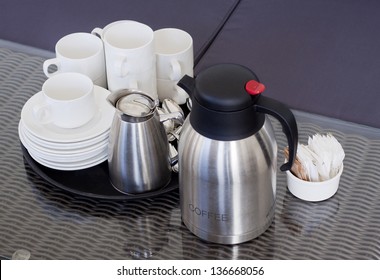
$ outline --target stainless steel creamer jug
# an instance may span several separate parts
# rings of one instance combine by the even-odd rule
[[[179,141],[179,176],[180,200],[183,222],[195,235],[207,241],[225,244],[235,244],[247,241],[260,235],[270,226],[275,212],[276,190],[277,147],[272,126],[265,113],[273,115],[280,121],[287,138],[290,152],[289,161],[280,167],[282,171],[290,169],[296,154],[298,139],[297,124],[291,111],[282,103],[261,95],[265,88],[252,71],[240,65],[232,64],[218,64],[199,73],[195,79],[185,75],[178,84],[188,92],[191,98],[192,108],[184,123]]]
[[[181,112],[176,112],[165,114],[159,114],[157,110],[158,100],[154,100],[148,95],[143,92],[135,90],[124,89],[111,94],[107,98],[111,105],[115,107],[115,115],[110,129],[109,142],[108,163],[110,180],[113,186],[122,193],[131,194],[140,193],[150,191],[164,187],[170,182],[172,168],[170,167],[178,161],[174,158],[170,160],[169,153],[169,145],[166,133],[162,122],[171,119],[180,121],[182,118]]]

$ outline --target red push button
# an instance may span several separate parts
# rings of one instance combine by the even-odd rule
[[[246,91],[251,95],[257,95],[262,93],[265,89],[265,85],[254,80],[251,80],[247,82],[245,86]]]

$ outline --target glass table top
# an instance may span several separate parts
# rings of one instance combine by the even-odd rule
[[[303,201],[293,196],[287,189],[285,173],[277,172],[277,197],[274,221],[266,232],[255,239],[239,245],[220,245],[205,242],[193,235],[181,221],[178,187],[156,196],[131,200],[94,198],[74,193],[56,186],[44,178],[24,155],[18,136],[18,125],[22,106],[32,95],[38,92],[46,78],[42,71],[43,58],[15,52],[7,49],[0,49],[0,162],[0,258],[11,258],[14,252],[21,249],[31,252],[30,259],[380,259],[380,174],[380,137],[371,138],[353,132],[347,133],[335,125],[330,127],[327,119],[318,124],[301,117],[298,121],[301,142],[306,142],[307,137],[316,133],[332,132],[341,143],[346,152],[345,167],[338,192],[330,199],[317,203]],[[282,148],[287,144],[279,123],[272,119],[279,150],[278,163],[283,162]],[[96,179],[88,183],[96,186]],[[62,170],[62,177],[68,175]]]

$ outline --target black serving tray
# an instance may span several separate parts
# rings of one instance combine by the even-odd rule
[[[46,181],[57,187],[72,193],[84,196],[95,198],[115,200],[130,200],[155,197],[174,190],[178,188],[178,174],[173,172],[171,180],[165,187],[154,191],[137,194],[124,194],[116,190],[112,185],[109,179],[108,166],[107,161],[93,167],[85,169],[73,171],[64,171],[52,169],[38,163],[32,158],[25,147],[21,144],[23,155],[26,161],[34,171]]]

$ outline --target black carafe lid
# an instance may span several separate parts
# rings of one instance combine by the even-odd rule
[[[246,83],[252,80],[259,82],[258,78],[251,70],[240,65],[230,64],[220,64],[209,68],[202,72],[197,76],[196,89],[193,94],[193,96],[199,104],[209,109],[224,112],[230,112],[243,110],[253,105],[258,96],[249,95],[246,89]]]
[[[257,132],[263,126],[265,118],[265,114],[270,114],[279,120],[282,126],[284,132],[287,137],[289,149],[289,161],[281,166],[282,171],[289,170],[295,160],[298,142],[298,130],[296,121],[294,115],[286,105],[273,99],[266,97],[261,94],[265,89],[264,85],[260,83],[258,77],[249,69],[241,65],[235,64],[218,64],[202,71],[194,78],[185,75],[178,83],[191,97],[192,107],[190,117],[190,123],[197,132],[208,138],[224,141],[229,141],[242,139],[250,136]]]
[[[234,64],[218,64],[202,71],[196,78],[192,90],[187,89],[191,96],[192,102],[192,109],[190,117],[190,121],[194,129],[203,135],[209,138],[218,140],[229,141],[241,139],[248,137],[258,131],[262,126],[264,122],[265,116],[256,112],[253,107],[258,97],[247,92],[246,86],[250,81],[254,81],[260,86],[258,77],[249,69],[240,65]],[[180,83],[178,84],[186,89],[186,85]]]

